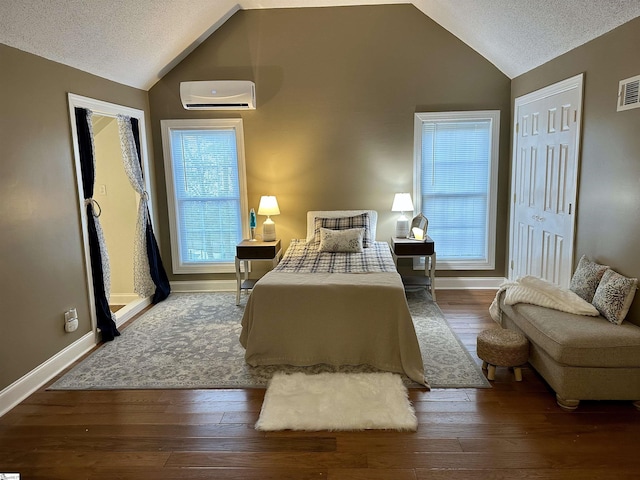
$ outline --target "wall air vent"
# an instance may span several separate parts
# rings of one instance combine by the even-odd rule
[[[621,111],[636,108],[640,108],[640,75],[620,81],[619,84],[617,111]]]

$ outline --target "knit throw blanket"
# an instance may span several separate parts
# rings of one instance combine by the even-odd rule
[[[532,304],[579,315],[598,316],[599,312],[592,304],[586,301],[569,289],[558,286],[541,278],[530,276],[518,278],[515,282],[506,282],[501,285],[489,309],[491,316],[496,322],[501,323],[500,299],[504,294],[504,302],[507,306],[522,303]]]

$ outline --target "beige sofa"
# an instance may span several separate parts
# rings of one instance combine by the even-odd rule
[[[523,333],[531,341],[529,363],[543,377],[556,393],[557,402],[563,409],[574,410],[581,400],[631,400],[640,410],[640,326],[626,320],[620,325],[614,325],[601,316],[593,317],[577,315],[530,304],[520,303],[510,306],[501,301],[502,314],[499,322],[503,327]]]

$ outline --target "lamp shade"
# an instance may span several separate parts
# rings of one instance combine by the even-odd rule
[[[259,204],[258,213],[260,215],[264,215],[268,216],[273,215],[279,215],[280,213],[276,197],[274,196],[262,196]]]
[[[411,195],[408,193],[396,193],[394,199],[392,207],[392,212],[406,212],[413,211],[414,207],[411,199]]]

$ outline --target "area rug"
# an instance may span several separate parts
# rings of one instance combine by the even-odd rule
[[[313,375],[301,373],[286,374],[276,373],[271,380],[267,389],[258,421],[254,427],[258,430],[266,431],[287,430],[301,430],[310,431],[327,430],[336,431],[377,429],[415,431],[417,427],[417,421],[414,409],[408,398],[408,392],[399,375],[390,373],[324,373]]]
[[[235,305],[235,292],[215,292],[211,293],[173,293],[163,302],[156,305],[121,331],[121,336],[102,345],[66,373],[48,388],[64,390],[115,389],[230,388],[265,388],[274,373],[281,371],[287,373],[299,372],[308,373],[336,372],[347,373],[370,373],[378,370],[364,366],[336,367],[321,365],[310,367],[278,366],[248,366],[244,360],[245,349],[239,344],[240,324],[244,307]],[[491,387],[481,370],[449,327],[441,311],[425,291],[407,293],[408,302],[422,351],[426,377],[432,388],[484,388]],[[418,384],[403,376],[403,382],[408,386],[418,388]]]

